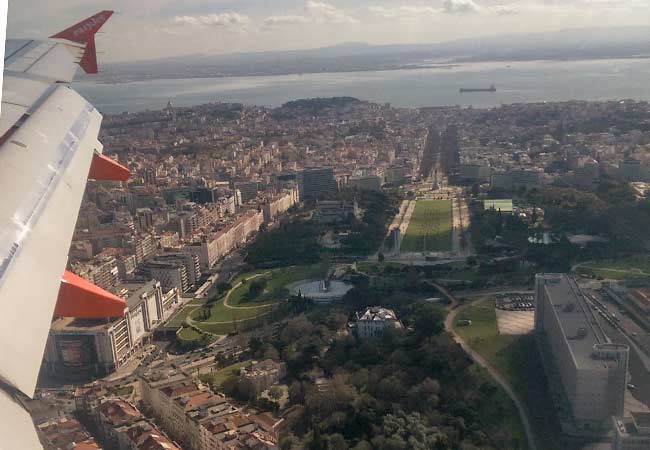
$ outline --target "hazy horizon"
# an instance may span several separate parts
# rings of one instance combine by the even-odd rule
[[[357,2],[304,0],[285,0],[261,3],[251,0],[196,0],[181,2],[169,0],[144,0],[136,3],[123,0],[108,2],[89,2],[81,0],[65,0],[44,4],[35,0],[9,0],[7,35],[13,37],[42,37],[43,33],[54,33],[102,9],[113,9],[121,13],[110,20],[97,40],[103,62],[139,61],[196,54],[219,55],[239,53],[319,49],[351,42],[373,45],[425,44],[445,42],[465,38],[550,32],[603,26],[603,17],[607,17],[607,27],[647,26],[650,15],[650,2],[643,0],[444,0],[397,2],[362,0]]]

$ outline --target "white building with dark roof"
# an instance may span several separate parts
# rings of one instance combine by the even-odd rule
[[[357,313],[357,333],[360,338],[371,338],[381,336],[387,328],[401,328],[402,324],[398,319],[394,311],[380,306],[372,306],[374,307],[369,307],[361,314]]]

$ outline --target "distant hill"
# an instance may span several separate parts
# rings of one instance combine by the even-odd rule
[[[569,29],[558,32],[480,37],[426,44],[371,45],[363,43],[346,43],[323,48],[286,51],[239,53],[223,55],[191,55],[144,61],[104,64],[103,73],[94,79],[106,82],[115,82],[159,78],[184,78],[294,74],[352,71],[389,70],[420,67],[434,63],[444,64],[480,61],[510,60],[514,61],[546,59],[554,60],[646,57],[650,56],[650,27],[630,27],[608,28],[594,28]]]

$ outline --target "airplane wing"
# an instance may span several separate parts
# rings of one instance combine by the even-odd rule
[[[65,271],[69,249],[87,178],[125,180],[129,174],[128,170],[101,154],[103,149],[98,137],[102,117],[97,110],[69,86],[79,66],[87,72],[96,74],[97,68],[94,35],[111,15],[113,11],[103,11],[46,40],[8,40],[6,45],[4,78],[0,119],[0,293],[0,308],[3,324],[0,330],[0,386],[8,393],[17,391],[33,396],[53,314],[82,317],[113,317],[122,315],[124,306],[123,300]],[[0,427],[0,442],[8,437],[2,428],[9,425],[6,421]],[[3,400],[0,410],[6,411]]]

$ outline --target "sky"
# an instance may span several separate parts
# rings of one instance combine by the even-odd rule
[[[402,1],[372,0],[342,1],[338,0],[54,0],[9,0],[7,37],[43,37],[61,30],[103,9],[111,9],[121,13],[111,18],[97,38],[99,58],[107,62],[140,60],[191,54],[224,54],[238,52],[283,50],[315,48],[350,42],[377,44],[440,42],[459,38],[518,33],[554,31],[571,28],[614,26],[647,26],[650,19],[650,0],[406,0]]]

